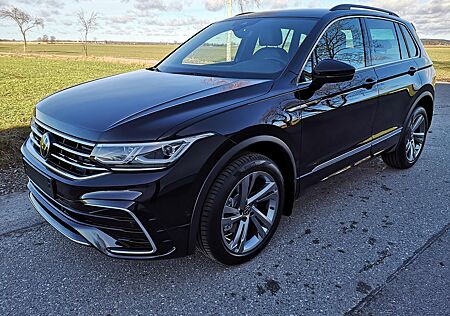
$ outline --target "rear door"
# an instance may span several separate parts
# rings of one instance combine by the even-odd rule
[[[322,178],[346,166],[351,162],[367,157],[370,153],[370,139],[372,132],[372,125],[377,105],[377,97],[378,93],[374,68],[368,67],[361,23],[360,18],[347,18],[338,20],[330,25],[319,41],[301,75],[301,79],[306,85],[311,78],[312,69],[323,59],[334,59],[350,64],[356,68],[356,73],[352,80],[340,83],[330,83],[324,85],[305,100],[301,115],[302,129],[301,162],[300,166],[303,177],[315,175]]]
[[[404,37],[399,24],[391,20],[376,18],[365,18],[365,22],[367,30],[369,42],[371,49],[371,61],[378,78],[379,99],[373,127],[373,139],[372,153],[375,154],[382,150],[395,145],[399,140],[403,125],[411,103],[411,100],[415,93],[420,87],[421,83],[417,71],[418,67],[408,50]]]

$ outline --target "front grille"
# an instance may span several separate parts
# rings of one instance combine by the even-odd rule
[[[108,170],[94,164],[90,158],[90,155],[95,145],[95,144],[80,140],[56,131],[33,119],[31,126],[31,131],[30,138],[38,155],[40,155],[40,142],[43,135],[48,132],[52,135],[52,141],[49,155],[46,159],[46,163],[68,176],[81,177],[89,177],[101,174],[107,172]]]

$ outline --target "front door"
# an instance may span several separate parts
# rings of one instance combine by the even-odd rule
[[[348,18],[337,21],[330,25],[319,41],[301,75],[301,80],[305,81],[304,86],[310,80],[313,67],[323,59],[333,59],[348,63],[357,68],[353,80],[347,82],[326,84],[305,99],[301,111],[302,137],[300,171],[303,179],[322,178],[347,166],[350,162],[365,158],[370,154],[370,144],[372,132],[372,126],[377,104],[378,89],[376,75],[374,69],[368,66],[360,18]],[[302,95],[301,89],[298,95]]]

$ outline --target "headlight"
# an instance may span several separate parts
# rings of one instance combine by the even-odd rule
[[[139,169],[161,169],[170,165],[183,155],[194,142],[200,139],[214,135],[210,133],[170,141],[145,143],[123,144],[97,144],[94,148],[91,154],[91,158],[105,165],[110,165],[112,170]],[[117,165],[117,168],[112,167]]]

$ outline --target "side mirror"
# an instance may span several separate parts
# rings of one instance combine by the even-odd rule
[[[318,89],[327,83],[335,83],[348,81],[353,79],[355,72],[356,71],[354,67],[346,63],[337,60],[331,59],[325,59],[320,61],[313,70],[312,79],[312,85],[317,89]]]

